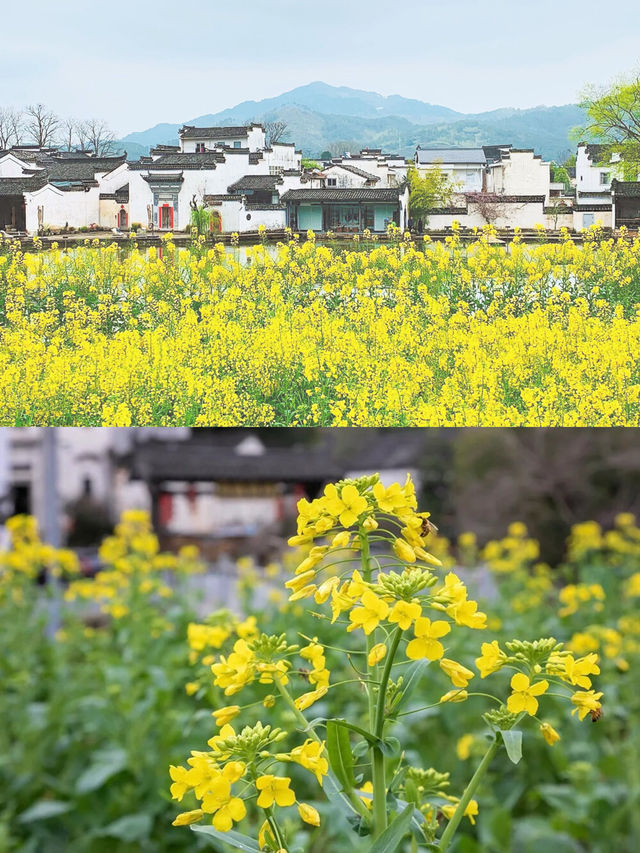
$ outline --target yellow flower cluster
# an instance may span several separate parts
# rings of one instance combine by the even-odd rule
[[[272,754],[268,748],[288,737],[284,731],[260,724],[237,731],[227,722],[208,742],[209,752],[193,751],[187,760],[188,768],[179,765],[170,767],[171,797],[181,803],[186,793],[192,792],[200,807],[178,814],[172,825],[183,826],[199,822],[206,815],[211,815],[213,827],[220,832],[227,832],[248,813],[244,801],[257,795],[256,804],[268,816],[259,833],[260,848],[281,841],[280,831],[273,817],[274,807],[285,808],[297,803],[299,814],[303,821],[313,826],[321,824],[319,814],[313,806],[299,802],[290,786],[292,778],[259,771],[260,767],[268,768],[274,761],[293,762],[311,771],[320,783],[328,770],[328,762],[321,756],[325,744],[308,740],[288,753]],[[243,783],[239,796],[232,788],[238,781]]]
[[[69,584],[64,596],[66,601],[89,600],[100,602],[102,612],[116,619],[121,619],[131,613],[133,608],[153,599],[170,598],[173,594],[172,588],[166,583],[166,573],[171,572],[179,576],[202,571],[204,566],[199,559],[197,549],[191,546],[184,546],[178,554],[160,553],[158,539],[152,531],[149,514],[142,510],[129,510],[124,512],[112,535],[104,539],[98,554],[104,566],[94,577],[75,580]],[[162,624],[158,622],[158,631],[162,630]]]
[[[55,576],[76,574],[80,568],[74,551],[66,549],[56,549],[41,541],[36,518],[26,515],[17,515],[8,519],[5,524],[11,545],[7,551],[0,551],[0,596],[3,595],[3,589],[18,579],[32,580],[45,570]]]
[[[548,691],[551,682],[547,679],[538,677],[542,671],[559,686],[566,684],[583,688],[573,692],[569,698],[574,706],[572,714],[577,713],[581,721],[589,712],[595,720],[600,710],[602,692],[594,692],[589,675],[599,675],[598,654],[591,653],[577,659],[559,643],[552,639],[532,643],[516,641],[507,644],[507,651],[502,650],[497,641],[482,644],[481,655],[475,662],[483,679],[505,667],[525,667],[526,671],[515,672],[510,681],[511,693],[507,700],[507,710],[514,714],[536,715],[539,707],[538,697]],[[559,739],[549,724],[543,724],[541,731],[547,742],[552,743]]]
[[[246,815],[244,800],[254,798],[267,817],[258,834],[259,847],[272,853],[287,849],[285,834],[273,809],[296,804],[289,777],[278,774],[276,763],[296,763],[311,771],[329,798],[333,798],[376,838],[388,824],[389,785],[398,780],[393,793],[415,804],[424,820],[421,829],[428,841],[436,840],[443,816],[448,822],[440,838],[444,850],[464,815],[474,824],[479,803],[471,797],[479,778],[475,776],[461,799],[447,792],[448,774],[399,765],[390,784],[385,769],[385,753],[404,761],[402,745],[387,732],[399,717],[424,711],[399,709],[410,698],[412,681],[428,671],[436,681],[446,677],[451,688],[427,708],[483,697],[492,698],[499,706],[483,715],[494,734],[484,766],[508,739],[506,733],[527,716],[536,717],[541,699],[554,685],[580,719],[600,717],[602,692],[594,690],[591,677],[600,673],[599,656],[591,648],[582,655],[552,638],[533,641],[485,642],[475,663],[482,679],[506,669],[513,670],[506,701],[469,687],[477,672],[447,655],[446,638],[460,627],[484,630],[488,621],[456,572],[444,570],[439,577],[433,570],[441,562],[426,549],[437,531],[426,512],[419,512],[412,478],[387,486],[376,473],[327,485],[319,498],[298,502],[297,532],[288,542],[300,555],[285,585],[293,602],[306,601],[317,621],[339,626],[350,636],[348,648],[341,648],[333,628],[330,645],[300,633],[306,645],[290,645],[286,636],[259,633],[254,622],[242,627],[227,613],[214,614],[206,623],[189,625],[188,642],[196,660],[205,651],[215,686],[228,697],[253,684],[245,705],[216,706],[212,714],[220,731],[208,741],[211,753],[193,752],[186,768],[171,767],[172,795],[180,800],[185,790],[193,791],[201,806],[176,817],[176,825],[192,824],[211,814],[214,829],[225,832]],[[271,710],[278,700],[284,704],[287,717],[307,739],[286,753],[273,752],[266,747],[286,736],[259,723],[236,734],[230,723],[244,711],[261,706]],[[539,555],[523,524],[515,523],[494,557],[509,581]],[[332,701],[324,700],[310,723],[302,712],[325,697],[339,703],[341,688],[357,683],[368,706],[368,723],[324,716]],[[346,656],[350,678],[332,681],[326,658],[337,651]],[[457,749],[462,760],[475,751],[476,737],[470,734],[459,739]],[[315,827],[321,820],[313,806],[298,802],[299,816]],[[552,746],[560,737],[549,722],[538,720],[540,735]],[[549,568],[537,565],[534,579],[538,587],[548,593]],[[242,776],[245,782],[237,797],[230,786]],[[271,692],[256,700],[257,685],[267,685]],[[352,770],[355,757],[363,771],[357,782]],[[300,681],[313,688],[296,696]],[[351,743],[353,734],[363,739],[354,749]],[[327,731],[323,741],[317,729]],[[202,767],[209,775],[202,782]],[[304,664],[294,665],[296,655]]]
[[[524,246],[516,240],[508,251],[480,236],[474,244],[462,247],[455,235],[446,245],[429,243],[419,248],[403,243],[338,252],[311,241],[225,253],[224,247],[177,249],[168,241],[161,252],[88,247],[31,254],[0,246],[0,384],[2,424],[95,425],[359,425],[363,426],[632,425],[640,424],[640,315],[638,308],[640,241],[626,239]]]

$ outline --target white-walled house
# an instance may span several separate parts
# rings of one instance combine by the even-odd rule
[[[363,169],[350,163],[341,162],[339,163],[332,163],[323,169],[325,177],[325,186],[337,188],[356,187],[373,186],[380,185],[381,177],[371,172]]]
[[[622,164],[618,154],[612,154],[609,145],[582,142],[578,144],[576,158],[576,199],[574,207],[574,227],[577,231],[600,222],[604,227],[613,227],[613,211],[611,193],[612,180],[622,177]]]
[[[44,226],[61,227],[78,227],[98,225],[100,217],[99,208],[99,182],[102,176],[124,162],[124,157],[94,157],[81,152],[60,152],[30,147],[0,153],[0,227],[35,233]]]
[[[484,150],[480,147],[474,148],[423,148],[418,145],[414,157],[414,162],[419,173],[438,168],[455,184],[460,192],[480,192],[485,188],[484,177],[487,160]]]
[[[541,156],[535,154],[533,149],[517,149],[509,147],[500,150],[498,159],[488,162],[486,169],[486,189],[490,192],[507,195],[528,195],[535,196],[544,195],[547,202],[550,197],[551,186],[550,163],[542,160]]]
[[[8,436],[8,515],[19,513],[34,514],[42,526],[46,515],[47,490],[46,485],[45,432],[53,432],[56,462],[51,472],[55,474],[53,488],[57,498],[61,524],[64,528],[63,514],[67,505],[81,499],[89,500],[105,508],[115,522],[123,510],[137,507],[148,508],[149,502],[146,492],[140,485],[121,481],[116,467],[115,454],[125,455],[142,442],[152,439],[159,441],[177,441],[187,439],[192,431],[188,428],[147,428],[73,427],[52,430],[40,427],[13,427],[1,430]]]
[[[609,202],[611,197],[611,183],[614,178],[622,179],[622,165],[618,154],[612,154],[608,145],[582,142],[578,144],[576,158],[576,190],[578,202],[601,203]]]
[[[366,174],[371,175],[380,179],[375,185],[379,187],[397,187],[401,185],[407,174],[407,161],[399,155],[383,153],[381,149],[374,149],[366,148],[355,154],[348,153],[338,158],[333,158],[330,163],[325,166],[325,172],[334,166],[341,166],[360,170]],[[337,184],[329,186],[340,186]]]
[[[265,131],[260,123],[247,126],[207,127],[184,126],[179,132],[180,150],[184,153],[202,153],[226,147],[233,148],[247,148],[251,151],[263,150],[267,147]]]
[[[295,231],[307,231],[343,233],[360,233],[366,229],[383,234],[392,222],[404,231],[407,227],[408,215],[409,191],[406,184],[401,187],[389,187],[331,188],[289,190],[280,197],[287,210],[287,225]]]

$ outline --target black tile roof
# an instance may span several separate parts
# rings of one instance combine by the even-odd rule
[[[222,140],[227,138],[242,137],[247,137],[251,128],[247,126],[209,127],[198,127],[185,125],[180,129],[179,134],[181,138],[190,139],[207,139]],[[253,125],[253,127],[263,127],[260,125]]]
[[[611,145],[607,144],[589,143],[585,146],[588,158],[591,159],[594,164],[608,163],[610,157]]]
[[[464,215],[468,213],[468,207],[461,207],[456,207],[429,208],[427,211],[427,215]]]
[[[545,195],[512,195],[490,194],[491,198],[487,199],[490,203],[494,203],[498,204],[503,203],[544,203],[545,199]],[[482,196],[482,193],[464,193],[467,200],[473,202],[476,195]]]
[[[175,145],[159,144],[150,149],[150,153],[153,155],[156,154],[175,153],[180,151],[180,145]]]
[[[128,183],[117,189],[112,193],[100,193],[99,199],[103,200],[115,200],[121,203],[129,203],[129,185]]]
[[[151,184],[154,183],[182,183],[184,179],[182,172],[176,173],[151,173],[142,177],[145,181]]]
[[[365,187],[361,188],[334,188],[302,189],[290,190],[283,194],[281,201],[285,203],[305,201],[316,202],[377,202],[398,203],[401,191],[397,188],[374,188]]]
[[[283,179],[278,175],[245,175],[234,183],[228,186],[228,193],[232,193],[244,190],[275,190],[276,185],[283,183]]]
[[[46,185],[47,181],[46,176],[38,175],[22,177],[0,178],[0,196],[12,196],[21,195],[26,192],[32,192],[41,188]]]
[[[615,179],[611,183],[612,194],[617,197],[623,197],[636,198],[640,197],[640,182],[622,182]]]
[[[482,147],[488,164],[501,161],[504,149],[511,149],[513,144],[506,144],[504,145],[483,145]]]
[[[612,204],[584,204],[586,205],[577,204],[572,208],[577,212],[604,212],[612,210]]]
[[[419,164],[432,164],[440,162],[444,164],[455,164],[486,165],[487,159],[485,153],[482,148],[478,147],[470,148],[446,147],[432,148],[421,148],[419,145],[416,151],[416,157]]]
[[[52,182],[61,181],[94,181],[96,173],[107,173],[113,170],[126,161],[125,155],[119,157],[99,158],[81,156],[77,159],[73,159],[53,157],[35,161],[46,169]]]
[[[203,198],[205,205],[217,205],[227,201],[240,201],[242,198],[242,194],[239,193],[235,194],[218,194],[204,195]]]
[[[198,440],[177,442],[151,440],[137,448],[132,458],[132,475],[134,479],[154,480],[160,482],[172,481],[237,482],[297,482],[313,481],[324,482],[328,479],[337,479],[344,475],[344,468],[326,457],[325,453],[318,449],[302,446],[287,448],[268,448],[264,454],[247,456],[237,453],[226,441],[217,447],[215,435],[210,443]],[[237,435],[237,445],[242,441],[243,435]]]
[[[225,163],[225,156],[222,152],[216,151],[214,152],[192,153],[181,153],[181,152],[165,154],[153,160],[140,158],[140,161],[128,164],[131,169],[137,171],[146,170],[150,168],[154,169],[215,169],[217,163]]]
[[[332,168],[341,168],[358,176],[368,180],[378,182],[381,177],[374,175],[359,168],[343,162],[337,162],[325,167],[325,172],[330,170]]]
[[[277,203],[275,204],[252,202],[247,202],[245,206],[247,210],[285,210],[285,205]]]

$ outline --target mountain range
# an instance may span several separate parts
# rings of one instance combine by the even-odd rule
[[[447,107],[397,95],[385,96],[372,92],[317,82],[295,88],[278,96],[257,101],[246,101],[226,110],[185,120],[183,124],[202,126],[241,125],[252,121],[259,122],[285,121],[287,128],[283,141],[292,141],[309,157],[319,156],[324,150],[336,155],[368,146],[408,156],[412,155],[416,146],[469,146],[510,143],[516,147],[532,148],[545,158],[561,162],[576,149],[569,132],[584,121],[584,114],[580,107],[572,104],[554,107],[540,106],[527,109],[505,108],[474,114],[463,114]],[[163,123],[143,131],[128,134],[118,144],[133,158],[148,153],[150,148],[159,144],[177,144],[180,124]]]

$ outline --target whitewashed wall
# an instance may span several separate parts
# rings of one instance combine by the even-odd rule
[[[596,165],[587,155],[586,146],[580,144],[577,149],[576,168],[576,188],[580,196],[587,196],[591,193],[599,193],[610,190],[610,183],[613,178],[623,179],[622,170],[620,164],[615,162],[604,165]],[[608,173],[609,181],[605,185],[601,181],[601,173]],[[602,202],[602,195],[599,200]]]
[[[550,164],[535,157],[533,152],[523,151],[521,152],[511,152],[510,157],[491,167],[488,176],[487,190],[490,192],[503,193],[507,195],[544,195],[548,201],[550,190]]]
[[[599,224],[603,227],[608,228],[612,227],[612,211],[597,211],[593,212],[574,210],[573,215],[573,227],[577,232],[594,224]]]
[[[257,231],[260,225],[264,225],[267,230],[282,230],[286,224],[286,211],[282,209],[265,209],[261,210],[247,209],[240,199],[223,202],[211,208],[220,213],[222,220],[222,232],[227,234],[235,232],[240,233],[253,232]],[[248,214],[251,218],[247,219]]]
[[[25,170],[35,168],[34,164],[24,162],[20,160],[12,154],[9,153],[0,158],[0,178],[10,178],[21,177],[25,174]]]
[[[336,179],[336,185],[327,183],[327,186],[334,186],[338,188],[363,187],[367,184],[367,178],[356,174],[344,168],[338,164],[334,164],[323,171],[328,179]],[[380,177],[374,172],[368,172],[376,177]],[[355,168],[362,168],[360,165]]]
[[[545,227],[549,230],[558,230],[564,227],[570,229],[574,229],[574,213],[571,209],[567,212],[561,213],[557,217],[550,213],[545,214]]]
[[[41,189],[32,193],[25,193],[26,213],[26,228],[29,233],[35,233],[38,229],[38,207],[44,207],[43,220],[43,224],[58,228],[66,225],[77,228],[99,223],[99,187],[93,187],[86,191],[62,191],[48,184]]]
[[[542,203],[504,203],[504,210],[503,215],[499,216],[493,224],[498,228],[533,228],[536,224],[546,225],[547,217],[544,212]],[[487,223],[475,204],[469,202],[467,214],[431,214],[428,218],[428,222],[424,230],[438,230],[452,225],[453,221],[459,222],[461,226],[469,228],[477,227],[481,228]]]
[[[294,145],[277,144],[271,145],[271,150],[264,150],[264,158],[267,168],[266,173],[269,173],[269,166],[275,166],[287,169],[301,169],[302,154],[296,151]]]
[[[196,153],[196,148],[198,143],[205,143],[205,150],[214,150],[218,147],[216,143],[233,148],[237,142],[241,148],[249,148],[249,150],[254,152],[266,148],[265,131],[258,127],[254,127],[249,130],[247,136],[240,135],[236,137],[222,137],[219,139],[211,138],[207,135],[200,137],[195,137],[181,140],[181,150],[185,153]]]
[[[433,164],[416,164],[417,171],[424,173],[433,169],[439,167],[446,176],[457,185],[460,191],[469,192],[477,192],[482,191],[484,166],[473,164],[461,164],[435,163]]]

